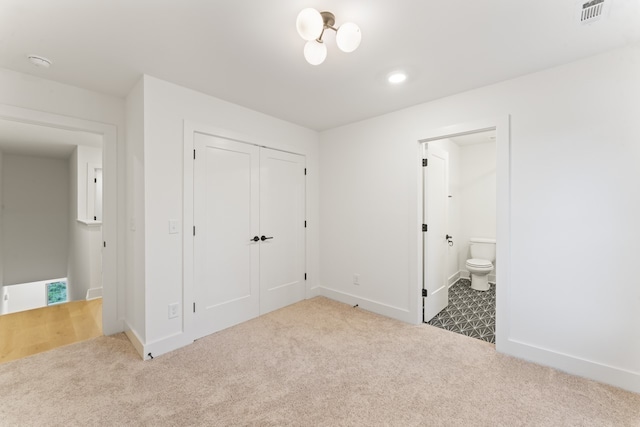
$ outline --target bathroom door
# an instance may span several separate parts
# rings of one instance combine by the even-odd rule
[[[424,299],[424,323],[430,320],[448,305],[448,283],[446,271],[447,261],[447,239],[448,197],[448,153],[432,144],[424,144],[424,158],[428,159],[427,166],[423,167],[423,224],[427,224],[427,231],[423,233],[423,289],[427,290],[427,295]]]

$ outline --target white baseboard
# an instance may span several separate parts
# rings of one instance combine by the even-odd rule
[[[467,271],[465,270],[461,270],[457,273],[459,274],[459,278],[470,279],[470,273]],[[489,274],[488,277],[488,281],[493,284],[496,284],[496,275],[494,274]]]
[[[128,338],[139,355],[144,359],[144,346],[142,342],[136,332],[131,328],[129,324],[125,320],[125,328],[124,333]]]
[[[193,339],[189,337],[184,332],[180,332],[173,335],[165,337],[149,343],[145,344],[143,354],[143,358],[146,360],[157,357],[161,355],[181,348],[193,343]],[[149,356],[150,353],[152,357]]]
[[[98,287],[96,288],[91,288],[87,290],[86,295],[86,300],[91,300],[101,298],[103,289],[102,287]]]
[[[413,323],[413,320],[408,309],[396,307],[351,294],[324,287],[319,287],[319,295],[326,297],[333,300],[351,305],[358,304],[359,308],[408,323]]]
[[[308,290],[306,299],[310,299],[315,297],[321,295],[319,285]]]
[[[640,373],[626,370],[588,360],[543,348],[513,339],[507,339],[504,344],[497,342],[497,350],[502,353],[543,365],[574,375],[586,378],[618,387],[636,393],[640,393]]]
[[[174,335],[157,340],[153,342],[144,344],[137,333],[131,328],[129,324],[125,322],[125,330],[124,332],[136,350],[143,360],[150,360],[149,354],[150,352],[153,358],[185,346],[192,343],[194,341],[186,337],[186,334],[181,332]]]
[[[449,277],[448,280],[448,287],[450,288],[452,286],[460,279],[461,271],[459,271]]]

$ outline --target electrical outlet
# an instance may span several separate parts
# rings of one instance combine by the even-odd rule
[[[172,303],[174,304],[169,304],[168,309],[168,317],[169,319],[178,317],[179,313],[179,303]]]
[[[179,233],[179,221],[177,220],[169,220],[169,233],[171,234],[175,234]]]
[[[356,285],[360,285],[360,275],[358,274],[354,274],[353,279],[353,284]]]

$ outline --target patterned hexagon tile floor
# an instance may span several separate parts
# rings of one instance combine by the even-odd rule
[[[470,287],[470,279],[460,279],[454,285],[449,288],[449,305],[427,323],[433,326],[493,343],[495,343],[495,285],[491,283],[489,291],[476,291]]]

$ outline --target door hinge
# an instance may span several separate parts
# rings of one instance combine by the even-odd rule
[[[305,219],[304,224],[305,229],[307,226],[307,222]]]
[[[305,168],[304,171],[304,175],[307,175],[307,168]]]
[[[94,178],[94,183],[97,183],[97,178]]]
[[[422,289],[422,297],[427,297],[427,289]]]
[[[103,241],[103,247],[107,248],[106,247],[106,241]]]
[[[428,227],[427,224],[422,224],[422,232],[426,232],[428,231]]]
[[[97,216],[92,217],[94,218],[94,221],[97,221]]]
[[[196,157],[196,151],[194,148],[193,153],[193,158],[195,161]]]
[[[424,158],[426,159],[422,159],[422,166],[425,167],[428,165],[428,159]]]
[[[195,314],[196,310],[196,304],[197,303],[193,302],[193,311]]]
[[[197,227],[193,226],[193,236],[197,235],[196,234],[196,228]]]
[[[306,281],[307,279],[307,273],[305,273],[304,278]]]

